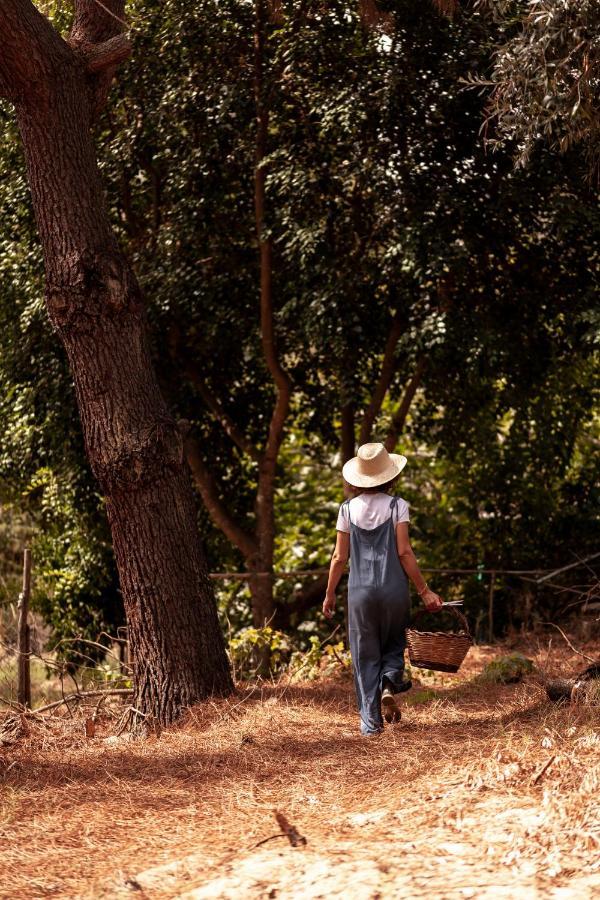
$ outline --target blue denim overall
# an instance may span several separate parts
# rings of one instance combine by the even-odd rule
[[[381,707],[382,682],[385,677],[395,686],[399,687],[402,681],[406,640],[405,631],[409,621],[410,606],[408,581],[398,555],[394,519],[398,520],[397,497],[390,501],[390,519],[372,529],[361,528],[351,521],[349,504],[347,510],[350,527],[350,570],[348,588],[348,627],[356,693],[361,722],[361,733],[366,735],[378,732],[383,726]]]

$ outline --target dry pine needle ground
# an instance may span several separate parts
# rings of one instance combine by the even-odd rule
[[[358,733],[352,685],[347,676],[322,682],[241,687],[237,697],[195,708],[181,726],[141,741],[115,736],[115,718],[100,721],[92,738],[85,737],[85,712],[29,721],[26,733],[12,745],[0,748],[0,894],[2,898],[188,897],[303,897],[523,897],[590,898],[600,892],[600,710],[595,707],[550,705],[536,676],[522,684],[485,686],[472,680],[484,663],[507,649],[473,648],[459,676],[422,680],[430,691],[421,703],[403,702],[403,720],[378,739],[362,739]],[[549,651],[546,641],[519,647],[550,673],[572,673],[583,665],[568,648]],[[284,837],[259,843],[279,832],[273,811],[280,810],[308,841],[294,849]],[[600,646],[588,643],[586,653],[600,656]]]

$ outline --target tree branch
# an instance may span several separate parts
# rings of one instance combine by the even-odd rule
[[[75,0],[75,14],[68,42],[72,45],[102,43],[121,33],[126,28],[125,21],[125,0],[101,0],[101,4],[94,0]]]
[[[129,37],[125,34],[118,34],[112,38],[99,44],[89,46],[82,53],[88,73],[99,73],[109,68],[115,68],[129,57],[131,53],[131,43]]]
[[[293,615],[301,616],[309,610],[313,608],[323,600],[328,580],[328,575],[326,574],[321,576],[299,591],[295,593],[293,600],[289,603],[279,603],[277,606],[277,611],[274,623],[276,628],[283,629],[289,628],[290,620]]]
[[[123,32],[126,27],[124,23],[125,0],[102,0],[101,4],[93,0],[75,0],[75,16],[68,43],[83,61],[91,80],[92,102],[92,119],[96,117],[106,101],[110,87],[118,65],[127,59],[131,51],[131,46],[128,38]]]
[[[400,314],[397,310],[392,320],[384,351],[379,379],[376,386],[362,420],[359,441],[361,445],[369,441],[374,421],[379,413],[384,399],[390,385],[396,365],[394,353],[403,331],[403,322]]]
[[[74,21],[67,43],[63,40],[43,14],[28,0],[2,0],[0,7],[0,33],[2,40],[2,54],[0,60],[0,93],[16,103],[24,101],[32,94],[37,96],[41,90],[47,91],[46,82],[49,76],[60,77],[62,69],[75,62],[76,56],[82,58],[88,72],[93,75],[94,106],[96,111],[105,99],[116,68],[130,53],[129,39],[121,33],[124,26],[119,19],[124,13],[125,0],[105,0],[104,7],[93,0],[76,0]]]
[[[255,539],[238,525],[220,499],[214,477],[203,461],[198,441],[188,436],[184,444],[186,456],[196,485],[200,493],[205,506],[217,527],[221,529],[228,539],[234,543],[242,553],[247,561],[252,559],[256,554],[258,548]]]
[[[407,385],[404,394],[393,415],[390,427],[385,442],[385,446],[388,452],[393,452],[395,448],[399,435],[403,428],[413,399],[422,379],[427,363],[426,358],[423,354],[419,359],[414,373]]]
[[[185,373],[199,393],[203,401],[230,438],[240,449],[256,462],[260,462],[261,456],[259,451],[245,435],[221,405],[220,401],[209,389],[201,373],[195,365],[189,363],[185,369]]]

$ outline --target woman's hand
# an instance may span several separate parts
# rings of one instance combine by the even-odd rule
[[[426,589],[421,596],[421,597],[427,611],[432,612],[438,612],[442,607],[442,601],[441,597],[429,589]]]
[[[323,603],[323,612],[326,618],[330,619],[333,617],[335,609],[335,595],[326,595],[325,599]]]

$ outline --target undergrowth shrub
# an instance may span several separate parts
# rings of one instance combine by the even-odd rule
[[[428,689],[421,690],[418,690],[411,694],[408,694],[405,701],[408,706],[424,704],[436,699],[438,695],[434,690]]]
[[[351,666],[350,653],[344,647],[343,642],[323,645],[316,634],[310,637],[308,649],[299,649],[293,645],[288,635],[269,626],[261,628],[251,627],[243,629],[229,640],[229,654],[235,680],[247,680],[257,676],[267,661],[269,672],[273,677],[287,674],[291,677],[312,680],[331,675],[335,672],[350,670]]]
[[[305,651],[295,651],[290,660],[288,671],[291,676],[311,680],[316,680],[321,677],[327,677],[341,670],[350,670],[351,666],[350,652],[344,648],[344,643],[322,645],[317,636],[313,635],[310,639],[310,648]]]
[[[243,629],[229,640],[229,652],[234,678],[239,679],[248,679],[256,676],[263,667],[266,659],[269,670],[272,675],[280,674],[289,660],[293,649],[287,635],[269,626],[265,626],[261,628],[249,627]]]
[[[515,653],[510,655],[501,657],[488,663],[478,677],[479,680],[485,683],[506,684],[518,682],[522,680],[525,676],[532,673],[534,669],[534,665],[532,661],[519,653]]]

